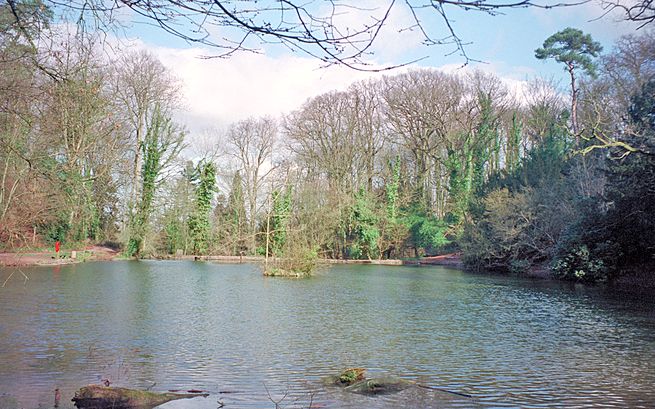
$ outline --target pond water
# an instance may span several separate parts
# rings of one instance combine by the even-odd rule
[[[17,272],[0,291],[0,408],[52,408],[55,387],[63,393],[60,408],[72,408],[70,399],[79,387],[108,377],[115,385],[164,391],[170,389],[203,389],[212,396],[166,403],[161,409],[216,409],[221,401],[227,408],[275,408],[273,401],[287,395],[279,407],[288,408],[359,408],[508,407],[537,408],[655,407],[655,303],[653,298],[629,296],[607,290],[541,281],[471,274],[439,267],[334,266],[307,280],[263,278],[257,266],[167,261],[125,261],[23,269],[30,279],[25,283]],[[435,389],[412,388],[391,396],[367,397],[320,385],[322,377],[352,366],[368,368],[368,376],[397,375],[430,387],[472,395],[471,399]],[[14,270],[1,269],[2,282]]]

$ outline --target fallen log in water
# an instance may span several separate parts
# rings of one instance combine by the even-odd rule
[[[375,395],[396,393],[416,385],[414,382],[394,377],[384,377],[380,378],[374,378],[360,381],[344,388],[344,390],[349,392],[367,395]]]
[[[161,393],[116,387],[109,387],[98,385],[88,385],[78,390],[72,400],[77,408],[82,409],[150,409],[170,401],[180,399],[192,398],[200,396],[205,397],[210,395],[207,393]]]

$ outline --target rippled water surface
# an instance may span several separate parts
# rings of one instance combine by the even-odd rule
[[[25,283],[17,272],[0,291],[0,408],[52,408],[55,388],[62,390],[62,408],[71,408],[70,398],[78,387],[109,377],[118,386],[154,389],[203,389],[211,392],[211,397],[171,402],[160,408],[177,409],[216,409],[221,401],[227,408],[275,408],[273,401],[287,395],[280,405],[288,408],[360,408],[517,407],[527,408],[581,407],[655,407],[655,303],[653,299],[555,283],[470,274],[436,267],[337,266],[306,280],[264,279],[256,266],[182,262],[125,262],[22,269],[31,278]],[[371,398],[321,386],[320,378],[350,366],[368,367],[369,376],[394,374],[434,388],[473,395],[471,399],[435,389],[411,388],[398,394]],[[2,282],[14,270],[0,270]]]

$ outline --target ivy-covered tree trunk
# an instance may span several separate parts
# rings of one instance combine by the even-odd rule
[[[178,154],[182,147],[183,133],[178,131],[170,118],[164,115],[160,108],[156,107],[151,123],[148,128],[141,147],[143,158],[141,195],[135,210],[131,216],[129,226],[130,234],[127,247],[127,255],[138,257],[142,254],[153,202],[160,178],[162,172]]]
[[[350,223],[349,230],[351,238],[351,242],[349,248],[349,254],[353,259],[377,258],[379,254],[379,247],[378,242],[380,238],[380,233],[378,224],[379,220],[373,209],[374,204],[362,188],[355,196],[355,202],[351,210]]]
[[[518,169],[520,158],[520,148],[522,129],[522,125],[515,111],[512,116],[511,126],[507,136],[505,167],[511,174]]]
[[[225,226],[230,235],[230,241],[229,246],[232,255],[239,255],[241,251],[245,248],[245,233],[247,228],[246,223],[246,215],[244,194],[243,187],[243,180],[239,171],[237,171],[232,179],[231,190],[228,198],[227,209],[227,226]]]
[[[273,256],[282,256],[287,237],[287,228],[291,212],[291,204],[292,192],[289,186],[284,194],[283,194],[278,191],[274,191],[272,194],[273,206],[269,229],[271,249],[270,250]]]
[[[197,184],[195,188],[195,210],[189,219],[189,229],[193,252],[195,254],[206,254],[211,243],[211,236],[210,213],[212,208],[211,204],[213,196],[216,191],[216,169],[213,163],[201,161],[196,168]]]

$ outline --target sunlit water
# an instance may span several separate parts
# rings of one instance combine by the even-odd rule
[[[607,290],[538,281],[470,274],[436,267],[337,266],[306,280],[264,279],[256,266],[149,261],[92,263],[71,266],[24,269],[28,282],[17,273],[0,290],[0,408],[52,408],[55,388],[62,390],[61,408],[72,408],[70,400],[77,388],[109,377],[115,385],[164,391],[170,389],[203,389],[211,392],[211,397],[171,402],[160,408],[177,409],[216,409],[221,401],[227,408],[275,408],[273,401],[287,395],[280,408],[357,408],[515,407],[530,408],[655,407],[655,303],[652,298],[613,294]],[[351,366],[367,367],[370,376],[394,374],[428,386],[472,395],[471,399],[435,390],[414,387],[397,394],[378,397],[359,396],[321,385],[320,378]],[[2,282],[14,270],[0,270]]]

